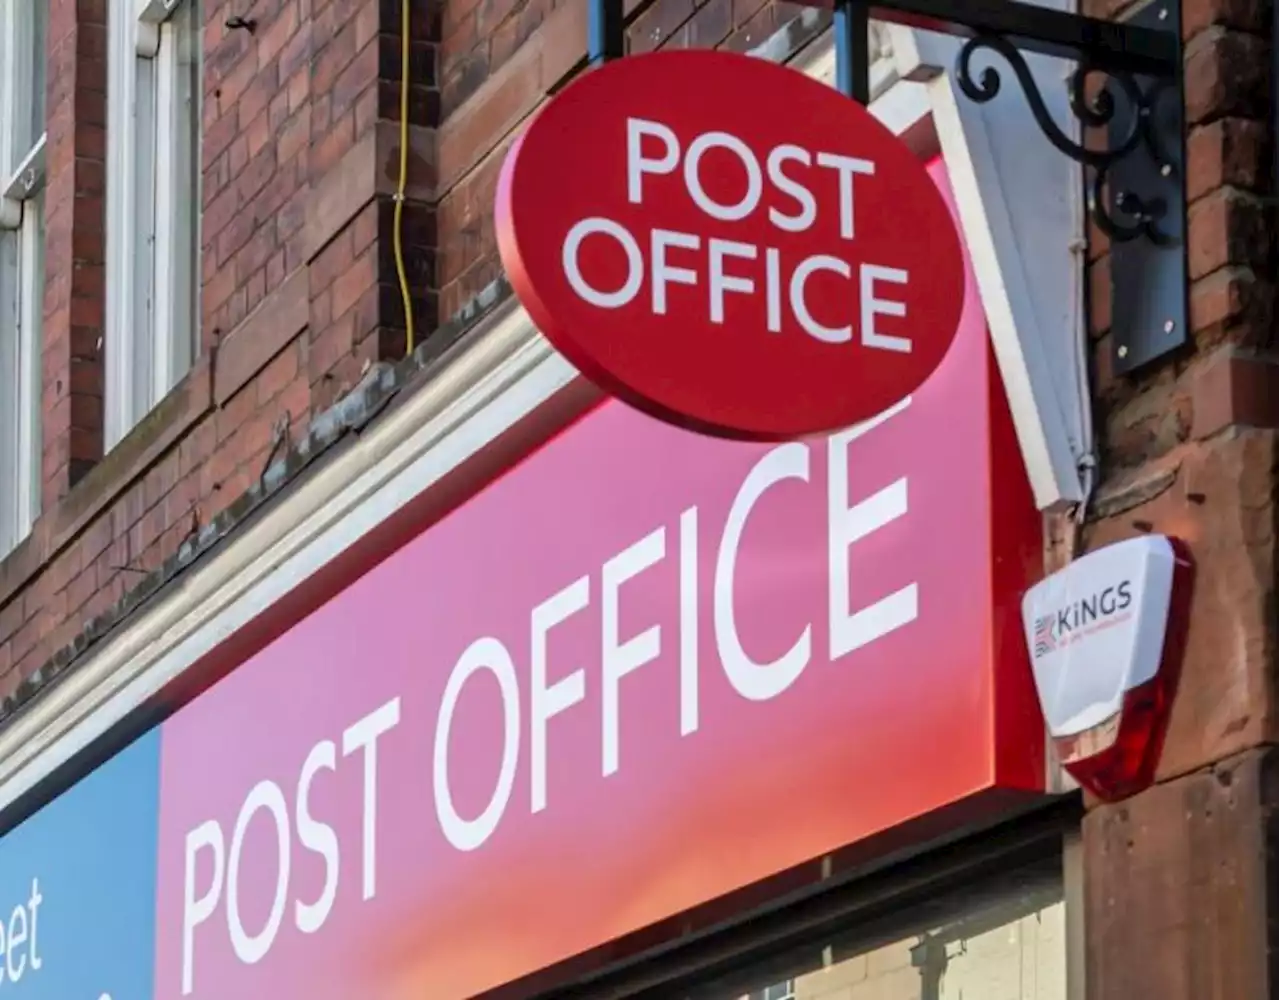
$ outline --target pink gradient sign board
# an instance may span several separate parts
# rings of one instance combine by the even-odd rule
[[[774,445],[728,443],[670,427],[614,401],[600,406],[289,630],[165,723],[162,736],[156,998],[212,1000],[467,998],[827,852],[953,803],[1041,787],[1040,726],[1019,632],[1018,599],[1039,554],[1038,531],[971,280],[959,336],[934,375],[914,396],[874,422],[823,439]]]

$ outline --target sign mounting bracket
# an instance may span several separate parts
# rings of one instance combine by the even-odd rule
[[[966,37],[954,69],[957,86],[968,99],[982,104],[995,98],[1004,82],[994,65],[975,68],[976,56],[997,56],[1009,66],[1042,133],[1059,152],[1085,167],[1086,203],[1095,226],[1111,241],[1111,368],[1119,374],[1128,374],[1184,346],[1189,338],[1187,294],[1184,111],[1182,80],[1181,0],[1155,0],[1116,23],[1015,0],[835,0],[818,6],[834,6],[837,90],[864,105],[869,99],[868,23],[871,18]],[[1086,134],[1078,144],[1053,120],[1022,53],[1041,52],[1075,61],[1070,107]],[[654,1],[589,0],[589,57],[592,64],[626,55],[626,30]]]

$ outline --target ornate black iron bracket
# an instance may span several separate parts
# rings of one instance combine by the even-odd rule
[[[974,102],[985,103],[995,98],[1001,90],[1001,78],[995,68],[986,67],[976,81],[972,69],[973,54],[985,48],[1001,55],[1011,66],[1038,126],[1051,143],[1067,157],[1092,169],[1089,199],[1095,222],[1110,239],[1121,242],[1142,237],[1162,245],[1177,245],[1178,237],[1161,226],[1172,207],[1160,193],[1144,194],[1129,190],[1118,191],[1110,205],[1106,196],[1108,177],[1114,167],[1138,151],[1163,165],[1167,176],[1177,155],[1166,150],[1155,115],[1160,95],[1170,87],[1170,81],[1155,80],[1146,88],[1131,74],[1116,71],[1092,98],[1087,94],[1090,67],[1083,63],[1072,73],[1070,108],[1085,129],[1110,127],[1122,107],[1130,111],[1119,135],[1111,134],[1105,146],[1071,139],[1052,118],[1025,59],[1013,45],[999,36],[978,35],[966,42],[957,58],[956,78],[961,91]],[[1113,210],[1124,214],[1125,220],[1114,217]]]
[[[1110,240],[1112,370],[1125,374],[1183,345],[1187,338],[1186,230],[1180,0],[1153,0],[1122,22],[1110,22],[1011,0],[828,0],[834,3],[833,26],[837,89],[864,104],[870,100],[869,19],[874,18],[964,37],[955,66],[956,85],[967,98],[982,105],[993,101],[1003,92],[1003,77],[989,57],[998,57],[1011,71],[1041,132],[1054,147],[1084,168],[1085,197],[1093,223]],[[625,55],[627,29],[653,0],[590,0],[589,49],[591,62]],[[1054,118],[1026,57],[1027,51],[1073,59],[1068,106],[1076,121],[1066,128]],[[978,56],[988,56],[985,66],[974,68]]]
[[[956,83],[961,92],[977,103],[989,103],[1002,91],[1000,71],[989,65],[975,73],[975,56],[983,52],[998,56],[1012,71],[1041,132],[1060,152],[1084,167],[1085,196],[1091,220],[1110,243],[1111,335],[1108,347],[1112,370],[1125,374],[1183,345],[1188,337],[1186,284],[1183,110],[1179,51],[1170,71],[1138,73],[1119,65],[1101,71],[1083,50],[1069,81],[1069,108],[1083,134],[1080,139],[1068,134],[1052,115],[1022,52],[1003,35],[977,33],[960,48],[956,63]],[[1159,0],[1137,13],[1129,25],[1165,32],[1179,50],[1177,0]]]

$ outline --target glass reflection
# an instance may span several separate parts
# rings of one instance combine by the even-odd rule
[[[1066,952],[1064,907],[1059,886],[1049,885],[1022,890],[1013,897],[982,903],[952,919],[894,939],[872,944],[835,940],[816,946],[817,958],[801,964],[786,978],[763,973],[747,990],[710,987],[689,994],[690,1000],[1066,1000]]]

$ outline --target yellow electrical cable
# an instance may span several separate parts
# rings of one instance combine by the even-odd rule
[[[406,355],[413,353],[415,343],[415,333],[412,303],[404,261],[402,232],[403,214],[407,181],[409,137],[410,58],[411,50],[410,27],[410,0],[402,0],[401,32],[402,36],[400,108],[400,140],[399,175],[394,209],[393,242],[394,259],[406,317]]]

